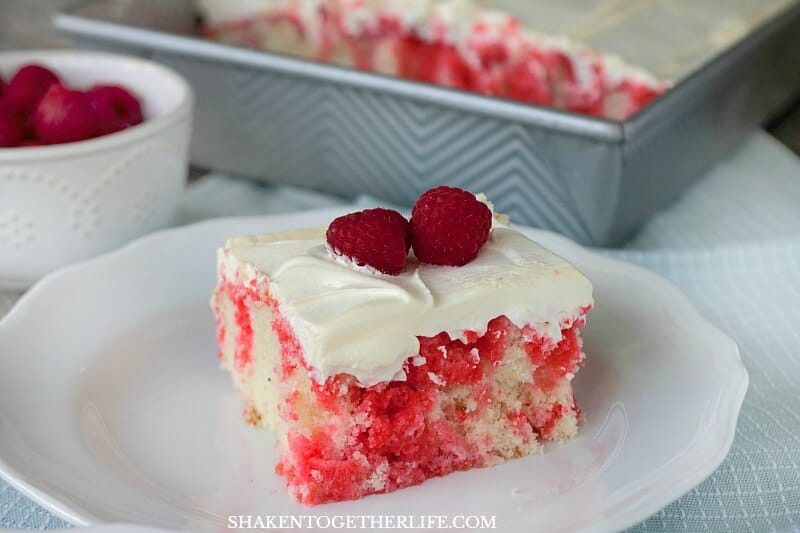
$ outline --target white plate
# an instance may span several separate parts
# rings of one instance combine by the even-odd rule
[[[515,460],[497,467],[460,472],[386,495],[310,508],[291,502],[273,468],[274,459],[269,432],[244,426],[240,402],[226,374],[218,369],[213,322],[207,302],[215,280],[214,250],[227,236],[325,224],[343,209],[259,218],[218,220],[154,235],[116,252],[54,274],[35,286],[0,324],[0,472],[5,479],[41,505],[76,525],[119,522],[174,528],[225,528],[228,515],[332,514],[383,515],[495,515],[499,531],[585,529],[599,531],[617,530],[641,521],[697,485],[719,465],[729,450],[748,379],[734,343],[700,316],[678,289],[653,273],[595,254],[551,233],[525,229],[528,234],[577,264],[595,283],[597,304],[585,333],[588,362],[575,381],[577,397],[588,418],[577,438],[563,445],[549,446],[543,455]]]

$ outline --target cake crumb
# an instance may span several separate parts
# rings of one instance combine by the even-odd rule
[[[432,372],[428,372],[428,376],[430,380],[430,381],[439,386],[441,386],[445,384],[444,380],[438,375]]]
[[[472,362],[476,364],[480,362],[480,356],[479,352],[477,348],[473,348],[470,350],[470,354],[472,358]]]

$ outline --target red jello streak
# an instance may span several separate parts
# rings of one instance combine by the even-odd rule
[[[543,424],[537,425],[532,424],[533,430],[536,433],[542,438],[546,439],[551,435],[554,428],[559,419],[563,416],[564,407],[560,404],[556,404],[550,411],[546,413]]]
[[[596,116],[602,115],[605,94],[604,79],[601,65],[597,62],[592,62],[588,68],[590,80],[586,81],[578,80],[573,73],[572,77],[567,85],[567,89],[565,93],[565,105],[567,109],[576,112]]]
[[[402,77],[435,84],[439,53],[438,45],[427,42],[412,32],[400,38],[396,47],[397,61],[397,74]]]
[[[467,418],[480,412],[493,396],[490,384],[483,379],[483,363],[494,365],[504,357],[510,328],[517,328],[504,316],[490,321],[485,335],[467,334],[464,340],[452,340],[445,332],[433,337],[420,337],[420,353],[406,362],[407,380],[382,383],[368,388],[360,387],[352,376],[340,375],[332,377],[322,385],[314,383],[312,387],[319,406],[337,416],[347,416],[351,421],[345,447],[335,443],[325,426],[319,427],[309,436],[293,430],[289,436],[289,455],[278,468],[301,501],[311,504],[360,497],[363,490],[361,482],[387,460],[384,492],[419,483],[425,479],[456,470],[484,466],[485,460],[470,437],[458,429]],[[580,345],[577,334],[577,326],[562,331],[563,339],[555,347],[534,335],[526,347],[529,353],[542,352],[531,358],[541,364],[538,370],[547,388],[555,378],[574,370],[580,362]],[[430,414],[442,387],[432,380],[429,373],[435,374],[446,385],[471,384],[478,409],[473,413],[450,414],[449,420],[431,421]],[[567,407],[557,405],[548,410],[535,409],[509,414],[509,423],[518,435],[528,439],[535,433],[544,438],[550,435]],[[291,413],[297,399],[290,397],[286,405]]]
[[[311,504],[360,497],[364,490],[362,482],[380,467],[385,476],[381,493],[416,484],[428,478],[461,469],[484,466],[486,460],[470,437],[463,430],[464,421],[484,410],[493,396],[491,385],[484,378],[485,365],[497,366],[504,358],[510,331],[517,328],[503,316],[491,320],[484,335],[469,331],[460,339],[453,340],[445,332],[433,337],[419,337],[420,353],[406,362],[407,380],[383,383],[367,388],[359,386],[355,378],[344,374],[332,377],[321,386],[312,379],[312,387],[320,409],[352,420],[345,443],[340,435],[334,439],[337,424],[315,426],[310,435],[290,430],[288,455],[278,467],[299,500]],[[248,283],[233,283],[223,278],[219,291],[227,295],[235,305],[235,318],[238,330],[235,360],[237,369],[245,369],[252,360],[253,331],[249,315],[254,306],[269,305],[273,312],[272,326],[280,345],[284,379],[300,367],[309,371],[300,346],[287,320],[280,312],[278,302],[267,293],[265,280],[252,280]],[[554,348],[530,332],[520,331],[524,339],[527,332],[530,340],[525,347],[532,359],[541,365],[536,371],[536,383],[545,390],[581,363],[577,321],[574,326],[562,331],[563,339]],[[432,420],[431,413],[443,385],[472,385],[477,408],[472,414],[465,410],[457,416]],[[535,432],[544,438],[551,434],[565,407],[558,405],[551,409],[516,413],[509,417],[509,423],[518,434],[527,438]],[[300,391],[294,391],[278,409],[286,420],[299,420]]]
[[[582,411],[579,406],[575,397],[574,393],[573,393],[571,401],[571,405],[572,409],[575,413],[577,418],[580,420],[582,416]]]
[[[524,412],[514,412],[513,413],[509,413],[507,417],[517,436],[523,439],[526,444],[534,433],[535,433],[532,427],[528,417]]]
[[[507,69],[504,83],[505,95],[511,99],[539,105],[551,106],[554,102],[553,86],[550,81],[546,65],[538,54],[532,54],[518,61]]]
[[[346,46],[352,63],[356,68],[367,71],[376,71],[376,52],[380,46],[393,43],[398,76],[428,83],[437,84],[539,105],[552,106],[590,115],[603,115],[607,95],[620,92],[628,97],[626,108],[621,112],[624,117],[630,115],[664,92],[662,88],[655,88],[626,78],[613,87],[608,86],[608,78],[602,58],[588,54],[581,57],[588,79],[579,79],[573,59],[564,52],[553,49],[541,49],[523,43],[521,52],[510,53],[509,44],[520,39],[519,22],[512,18],[495,35],[490,26],[483,22],[476,22],[468,42],[471,51],[477,58],[477,63],[467,57],[447,40],[448,28],[442,21],[435,21],[433,34],[422,38],[413,29],[405,28],[397,16],[380,13],[374,23],[362,23],[356,30],[346,28],[338,11],[331,11],[322,6],[318,14],[321,31],[315,58],[326,63],[333,60],[338,47]],[[307,36],[305,24],[298,13],[291,10],[279,10],[260,17],[207,26],[202,31],[206,37],[222,39],[232,35],[234,41],[243,46],[258,47],[263,44],[257,30],[260,25],[268,26],[289,21],[297,30],[299,36]]]
[[[253,331],[250,316],[250,308],[253,302],[262,300],[256,290],[247,286],[234,283],[223,277],[220,283],[218,290],[226,294],[234,306],[234,318],[237,328],[234,357],[234,366],[237,371],[242,372],[250,365],[252,358]]]
[[[357,30],[355,34],[348,32],[341,20],[337,20],[337,31],[348,48],[353,65],[360,70],[371,72],[377,70],[376,55],[378,48],[387,43],[393,43],[401,33],[401,24],[398,18],[393,16],[380,16],[373,25],[364,25]]]
[[[283,463],[281,470],[287,477],[290,486],[310,486],[314,491],[300,497],[305,504],[360,497],[362,488],[358,480],[362,480],[388,459],[384,492],[419,483],[429,477],[444,474],[454,470],[483,465],[483,460],[474,445],[467,437],[456,432],[444,421],[428,422],[427,417],[437,390],[416,391],[395,382],[368,390],[356,411],[368,422],[352,426],[352,445],[343,453],[324,432],[315,432],[310,438],[294,431],[289,437],[290,453],[289,461]],[[326,479],[324,484],[317,483],[317,479]]]
[[[223,358],[223,346],[226,336],[226,330],[225,323],[220,304],[220,292],[216,292],[213,298],[213,308],[215,319],[217,344],[218,348],[218,358]]]
[[[665,88],[655,88],[626,79],[616,86],[610,89],[610,92],[618,92],[626,94],[629,99],[627,108],[623,112],[623,116],[627,117],[633,114],[659,96],[664,92]]]
[[[224,277],[220,282],[218,290],[228,296],[234,306],[234,319],[237,325],[236,348],[234,355],[234,366],[237,371],[244,371],[249,367],[252,361],[253,337],[254,333],[251,321],[251,314],[253,306],[262,305],[269,306],[273,312],[273,320],[271,326],[278,339],[281,350],[282,369],[284,377],[288,376],[299,366],[308,369],[303,357],[302,350],[289,323],[280,312],[278,303],[269,293],[267,288],[263,293],[258,291],[258,280],[253,279],[247,284],[233,282]],[[223,338],[226,333],[223,327],[217,334]],[[267,281],[263,286],[268,287]]]
[[[581,344],[578,329],[574,326],[573,328],[562,331],[563,338],[550,354],[547,357],[543,365],[536,369],[534,373],[535,380],[537,384],[543,391],[548,392],[554,389],[560,379],[570,373],[574,374],[579,366],[583,364],[581,357]]]
[[[282,378],[285,379],[291,375],[298,367],[303,368],[310,372],[310,368],[305,360],[301,346],[295,335],[291,326],[284,316],[280,314],[278,304],[275,300],[271,300],[274,316],[271,327],[277,338],[279,343],[281,354],[281,362]]]

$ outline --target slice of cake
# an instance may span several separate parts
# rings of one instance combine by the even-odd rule
[[[597,52],[562,37],[548,36],[532,30],[525,23],[509,13],[464,0],[197,0],[205,21],[202,32],[208,38],[232,44],[298,56],[519,101],[565,109],[575,112],[618,119],[628,117],[663,92],[667,86],[640,69],[628,65],[618,57]]]
[[[593,303],[591,283],[574,266],[503,223],[475,195],[443,186],[426,193],[415,206],[410,224],[398,213],[378,208],[341,217],[326,228],[230,239],[218,254],[219,282],[211,302],[217,322],[221,361],[244,398],[246,422],[271,429],[277,439],[278,473],[285,476],[290,493],[299,502],[313,504],[350,499],[410,486],[457,470],[488,466],[543,450],[542,443],[575,436],[581,416],[570,383],[584,360],[579,332]]]

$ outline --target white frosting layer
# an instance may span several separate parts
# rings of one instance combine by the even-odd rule
[[[661,80],[678,80],[791,4],[792,0],[608,0],[473,0],[483,8],[463,9],[464,0],[197,0],[199,7],[211,23],[228,21],[286,6],[302,6],[305,14],[313,14],[312,6],[325,2],[353,6],[362,20],[377,9],[401,14],[406,26],[421,27],[431,20],[432,11],[440,11],[444,17],[458,12],[461,26],[470,19],[461,17],[465,13],[469,16],[480,9],[480,19],[490,21],[511,12],[521,23],[528,37],[540,36],[539,31],[552,35],[562,35],[588,44],[590,48],[621,56]],[[637,75],[636,69],[628,74],[629,66],[609,65],[609,69],[617,69],[616,76]]]
[[[529,26],[530,21],[522,19],[522,29],[509,34],[509,28],[520,19],[518,13],[512,14],[503,9],[492,9],[491,2],[466,0],[327,0],[328,7],[336,10],[345,29],[354,35],[375,29],[380,17],[391,17],[400,21],[403,27],[429,40],[439,36],[457,48],[462,57],[471,62],[480,62],[473,48],[478,40],[501,36],[509,43],[512,53],[527,44],[543,49],[555,49],[569,57],[576,72],[578,82],[584,89],[592,82],[592,59],[604,58],[607,78],[614,80],[628,78],[653,86],[659,85],[658,80],[643,70],[629,65],[618,56],[595,52],[563,35],[553,36],[535,31]],[[309,36],[323,36],[320,7],[327,2],[322,0],[196,0],[208,24],[232,21],[265,13],[290,11],[296,14],[303,23]],[[483,28],[480,33],[475,31],[476,24]]]
[[[281,313],[289,320],[318,381],[339,373],[350,373],[366,386],[384,381],[403,378],[402,367],[405,360],[419,351],[418,336],[433,336],[444,331],[459,339],[465,330],[483,332],[491,319],[503,314],[519,326],[530,324],[541,334],[560,340],[560,322],[575,317],[583,307],[593,303],[591,284],[577,268],[516,231],[499,225],[476,259],[464,267],[447,267],[418,264],[413,258],[400,276],[373,274],[361,269],[353,269],[331,257],[325,246],[324,229],[305,230],[281,234],[230,239],[219,255],[221,275],[232,281],[265,283],[268,279],[270,292],[278,301]]]

